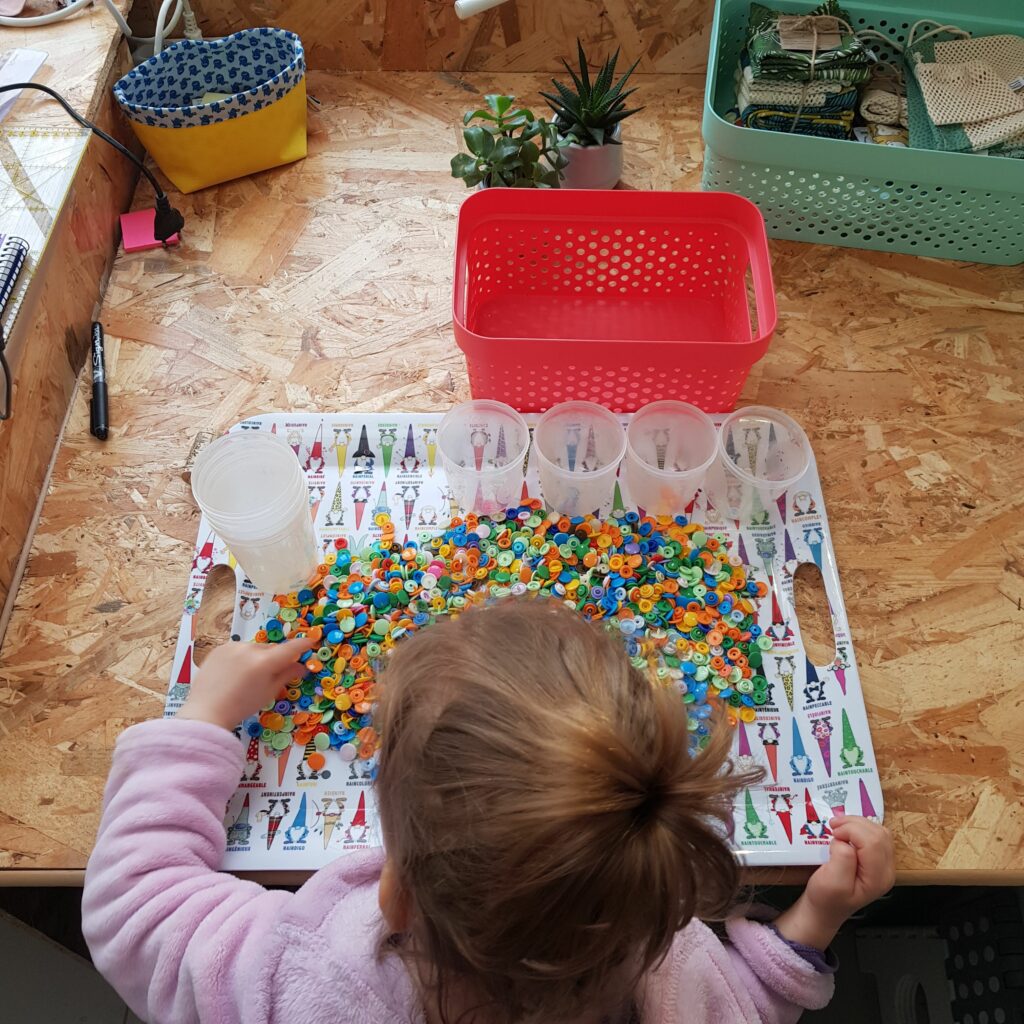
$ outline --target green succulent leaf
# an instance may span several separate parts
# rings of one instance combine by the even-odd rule
[[[506,113],[511,107],[514,97],[504,95],[492,94],[485,95],[485,101],[490,109],[500,116]]]
[[[564,58],[561,58],[563,65],[570,76],[577,94],[581,95],[589,91],[585,86],[575,71]]]
[[[525,164],[535,163],[539,160],[541,151],[537,145],[530,141],[523,141],[520,151],[521,158]]]
[[[511,119],[502,119],[498,125],[498,130],[503,134],[507,136],[512,134],[516,130],[524,127],[530,123],[531,118],[526,116],[529,112],[524,111]]]
[[[466,145],[470,152],[479,157],[485,158],[489,157],[495,145],[493,135],[481,126],[473,126],[464,129],[463,134]]]
[[[480,119],[495,122],[499,119],[488,110],[482,109],[466,112],[463,117],[463,124],[468,125],[473,119]]]
[[[613,97],[618,96],[633,72],[639,63],[639,57],[608,92],[608,97]]]
[[[580,76],[587,91],[591,91],[591,85],[587,63],[587,59],[579,38],[577,38],[578,57],[580,70]]]
[[[611,107],[623,106],[628,98],[638,90],[635,88],[631,88],[617,95],[614,99],[609,101]]]
[[[491,155],[491,160],[495,163],[503,163],[511,159],[519,152],[520,144],[519,140],[504,137],[500,137],[494,145]]]
[[[609,117],[607,124],[612,125],[617,124],[627,117],[639,112],[645,108],[641,107],[617,112]]]
[[[606,60],[599,73],[595,81],[594,90],[594,94],[602,94],[607,91],[611,84],[614,74],[615,66],[619,56],[620,51],[618,48],[613,55]]]
[[[541,95],[556,112],[560,109],[571,111],[579,110],[580,100],[579,96],[557,79],[552,79],[552,83],[558,95],[542,92]]]
[[[476,172],[477,170],[477,161],[470,154],[460,153],[454,156],[451,160],[451,172],[453,177],[460,178],[464,178]]]

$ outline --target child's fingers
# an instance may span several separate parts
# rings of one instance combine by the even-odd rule
[[[273,666],[279,665],[283,668],[297,661],[301,655],[317,646],[318,641],[308,637],[302,637],[289,640],[273,645],[266,645],[265,649],[269,652],[266,657],[268,662]]]
[[[867,837],[853,825],[849,823],[832,828],[833,837],[846,843],[859,859],[862,867],[862,873],[869,871],[880,859],[881,846],[871,837]]]
[[[279,681],[287,681],[302,673],[302,667],[298,658],[318,645],[312,638],[305,637],[286,641],[275,645],[264,645],[260,653],[263,659],[261,663],[270,678]]]
[[[273,645],[252,645],[253,649],[258,652],[261,677],[265,680],[268,689],[273,690],[283,687],[305,673],[299,657],[316,646],[316,642],[309,638],[298,638]]]
[[[828,875],[830,885],[840,891],[852,891],[857,877],[858,860],[856,851],[849,844],[834,838],[829,847],[829,861],[820,869]]]
[[[857,862],[856,850],[848,843],[835,836],[829,847],[830,863],[834,861],[843,868],[852,867],[855,871]]]
[[[839,814],[830,818],[828,824],[831,829],[851,821],[859,820],[859,816],[844,814]]]
[[[883,827],[864,818],[849,816],[843,820],[833,819],[832,831],[834,835],[841,833],[845,841],[860,849],[883,844],[887,841],[887,833]]]

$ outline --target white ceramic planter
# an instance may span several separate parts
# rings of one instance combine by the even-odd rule
[[[560,151],[568,158],[569,163],[563,170],[563,177],[560,188],[573,189],[610,189],[615,187],[621,177],[623,168],[623,147],[620,143],[586,147],[575,144],[571,144]],[[617,140],[621,137],[621,127],[616,127],[614,136]]]

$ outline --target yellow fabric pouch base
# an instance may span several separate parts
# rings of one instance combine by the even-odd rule
[[[307,155],[306,89],[304,78],[281,99],[255,112],[209,125],[197,125],[180,128],[152,126],[130,122],[138,138],[160,169],[181,193],[189,193],[220,183],[302,159]]]

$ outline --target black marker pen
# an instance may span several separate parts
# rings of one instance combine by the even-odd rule
[[[90,432],[99,440],[106,440],[108,435],[107,402],[107,390],[104,360],[104,338],[102,326],[97,322],[93,322],[91,336],[92,370],[93,391],[90,412]]]

